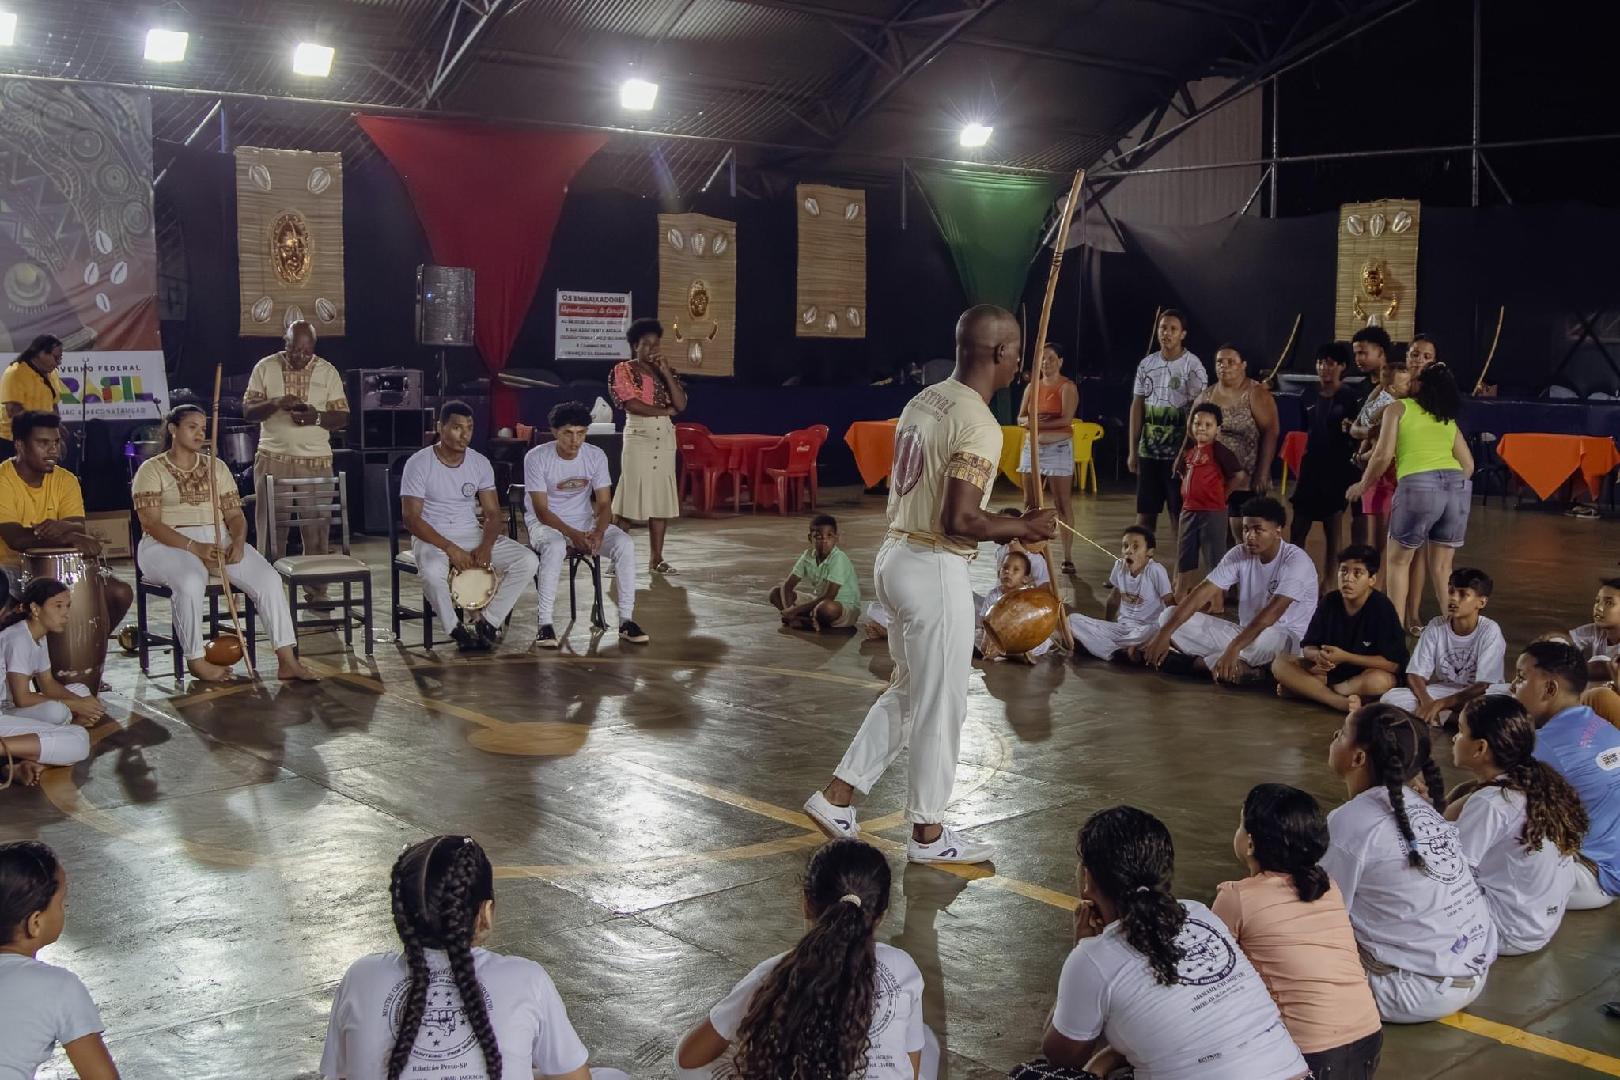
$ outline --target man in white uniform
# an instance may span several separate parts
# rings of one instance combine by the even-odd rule
[[[607,456],[600,448],[585,443],[591,411],[577,400],[557,404],[550,412],[548,422],[555,440],[528,450],[524,460],[525,517],[530,543],[539,554],[537,585],[539,631],[535,645],[551,650],[560,646],[551,621],[562,568],[569,549],[608,559],[614,569],[620,640],[644,645],[650,638],[633,620],[636,587],[634,545],[629,535],[611,522],[612,487]]]
[[[492,649],[501,627],[526,586],[536,575],[538,561],[534,552],[503,534],[503,516],[496,493],[493,469],[487,457],[469,447],[474,429],[472,410],[464,401],[448,401],[440,408],[437,442],[415,453],[406,463],[400,487],[402,523],[411,536],[421,587],[443,630],[465,653]],[[496,590],[471,631],[462,625],[450,592],[450,573],[476,567],[491,569],[496,577]]]
[[[1267,678],[1271,664],[1281,654],[1297,655],[1319,599],[1319,584],[1314,563],[1303,549],[1281,539],[1287,513],[1276,499],[1257,496],[1241,507],[1242,544],[1232,548],[1205,580],[1177,606],[1162,613],[1159,630],[1141,649],[1142,658],[1153,666],[1183,673],[1206,671],[1220,682],[1251,684]],[[1236,625],[1202,611],[1235,584],[1239,590],[1239,618]]]
[[[982,540],[1040,542],[1055,534],[1055,510],[1045,509],[1014,518],[986,511],[1001,451],[1001,429],[986,404],[995,391],[1009,385],[1019,366],[1020,329],[1012,314],[1002,309],[984,304],[965,311],[956,326],[956,365],[951,378],[923,390],[907,404],[898,422],[888,505],[889,532],[874,565],[877,600],[892,614],[888,642],[895,665],[889,688],[875,702],[828,785],[805,802],[805,811],[830,837],[852,837],[859,834],[852,795],[868,792],[908,744],[911,750],[906,816],[913,828],[906,855],[915,862],[985,862],[994,849],[941,822],[953,789],[976,629],[968,566]]]

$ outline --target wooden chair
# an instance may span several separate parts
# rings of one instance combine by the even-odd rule
[[[171,651],[174,677],[178,683],[183,677],[181,649],[173,632],[172,591],[168,586],[144,579],[138,556],[140,542],[143,534],[137,513],[132,509],[130,515],[130,551],[135,554],[135,592],[139,665],[143,674],[150,676],[149,655],[152,647],[168,647]],[[234,631],[227,612],[222,620],[219,608],[224,586],[220,581],[211,578],[206,591],[208,607],[203,626],[204,638],[210,638],[224,631]],[[238,610],[242,613],[247,640],[244,644],[250,658],[257,664],[256,639],[256,610],[250,598],[234,583],[229,586],[237,596]],[[150,597],[164,598],[171,601],[171,618],[169,635],[161,635],[149,629],[147,604]]]
[[[298,617],[302,587],[308,586],[342,584],[342,599],[335,602],[342,611],[341,619],[322,619],[303,624],[303,628],[322,629],[338,625],[342,626],[346,646],[352,651],[356,608],[364,631],[365,654],[369,656],[374,652],[371,573],[368,564],[352,555],[346,487],[341,476],[293,479],[265,476],[262,482],[269,536],[261,538],[265,555],[286,584],[289,607],[296,631],[300,626]],[[329,531],[335,524],[339,529],[340,549],[339,553],[287,555],[279,553],[280,540],[290,529],[308,524],[325,525]],[[351,589],[359,584],[362,596],[356,600]]]

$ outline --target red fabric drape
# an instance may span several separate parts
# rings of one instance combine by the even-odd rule
[[[439,265],[468,266],[476,272],[475,342],[492,376],[504,369],[544,267],[568,186],[578,169],[606,142],[606,135],[507,128],[427,119],[359,116],[355,119],[403,177]],[[492,389],[495,425],[516,424],[516,395],[496,383]]]

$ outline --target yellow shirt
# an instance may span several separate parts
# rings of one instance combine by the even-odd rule
[[[166,452],[144,462],[136,472],[132,486],[133,505],[136,510],[158,508],[163,523],[175,529],[193,526],[210,526],[215,523],[212,505],[209,500],[209,488],[206,464],[210,459],[200,454],[191,470],[182,471],[175,466]],[[235,479],[224,462],[214,459],[216,482],[224,512],[240,509],[240,502]]]
[[[60,466],[45,474],[39,487],[30,486],[18,475],[14,458],[0,463],[0,523],[20,525],[30,529],[45,521],[86,517],[79,480],[70,472]],[[18,555],[0,537],[0,561],[14,562]]]
[[[12,436],[12,420],[3,403],[14,402],[22,406],[24,411],[58,412],[58,402],[66,389],[53,370],[48,376],[43,376],[27,362],[12,362],[0,374],[0,438],[10,440]]]
[[[981,507],[988,505],[1002,446],[1002,432],[998,422],[977,392],[952,378],[923,389],[907,404],[898,421],[887,510],[891,529],[934,537],[948,550],[970,557],[978,548],[972,540],[944,536],[940,524],[947,478],[963,479],[982,490]]]
[[[286,352],[282,351],[262,359],[254,367],[242,401],[245,407],[291,395],[323,412],[347,412],[349,408],[339,373],[333,365],[315,356],[301,370],[291,370],[286,361]],[[287,412],[279,410],[262,422],[258,451],[286,458],[331,460],[330,431],[317,424],[298,426]]]

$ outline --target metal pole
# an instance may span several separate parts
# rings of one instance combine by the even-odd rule
[[[217,114],[221,114],[223,106],[223,101],[217,99],[214,104],[182,142],[181,146],[190,147],[205,127],[214,119]],[[153,181],[152,185],[154,189],[159,186],[168,173],[170,167],[166,166]]]
[[[219,137],[220,141],[220,149],[222,153],[228,153],[233,151],[228,106],[222,104],[219,115],[220,127]]]
[[[1472,72],[1471,177],[1471,206],[1478,207],[1480,199],[1480,160],[1481,117],[1482,7],[1481,0],[1473,0]]]
[[[1280,84],[1278,78],[1274,76],[1270,81],[1271,89],[1271,155],[1274,161],[1278,158],[1280,150],[1279,141]],[[1279,217],[1278,200],[1278,175],[1280,171],[1274,164],[1269,170],[1269,200],[1270,216],[1274,218]]]
[[[900,229],[904,232],[907,228],[908,167],[906,161],[903,157],[900,162]]]

